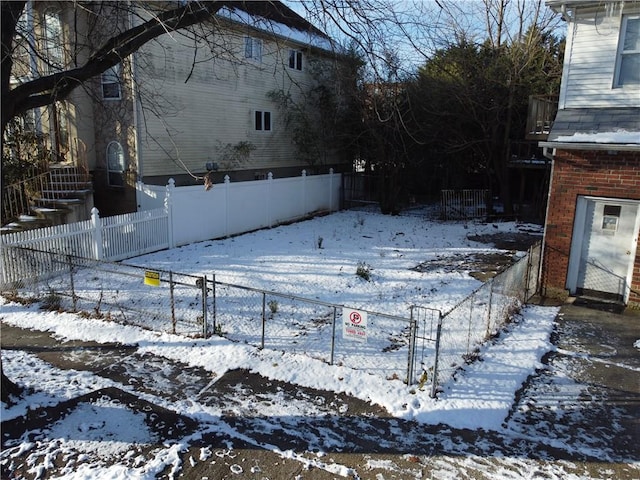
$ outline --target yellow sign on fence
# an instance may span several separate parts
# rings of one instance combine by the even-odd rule
[[[152,286],[160,286],[160,272],[154,271],[145,270],[144,283],[144,284]]]

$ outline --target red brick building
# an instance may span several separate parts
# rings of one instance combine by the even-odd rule
[[[547,4],[567,20],[567,43],[558,112],[547,140],[540,143],[553,162],[545,228],[542,274],[543,295],[564,298],[569,295],[588,296],[640,308],[640,163],[640,2],[594,2],[570,0],[548,0]]]

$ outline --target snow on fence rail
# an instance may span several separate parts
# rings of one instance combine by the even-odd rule
[[[343,334],[344,312],[353,311],[347,306],[216,281],[215,276],[196,276],[167,271],[150,271],[139,267],[17,247],[5,247],[3,258],[21,266],[21,271],[30,273],[11,284],[2,284],[3,295],[39,300],[51,308],[80,312],[84,315],[132,324],[154,330],[194,336],[222,335],[231,340],[282,351],[305,354],[324,361],[374,373],[389,379],[401,379],[410,384],[419,383],[435,396],[440,386],[452,378],[459,369],[474,359],[480,346],[497,333],[512,316],[537,290],[537,275],[541,247],[538,243],[524,258],[483,285],[444,315],[439,310],[413,305],[407,318],[362,310],[358,313],[367,315],[366,341],[357,341]]]

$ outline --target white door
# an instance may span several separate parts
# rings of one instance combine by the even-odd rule
[[[598,293],[614,300],[626,302],[628,298],[640,224],[640,202],[627,200],[587,197],[578,197],[570,257],[567,285],[571,293]]]

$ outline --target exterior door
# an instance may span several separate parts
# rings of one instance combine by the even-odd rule
[[[578,197],[567,281],[567,286],[572,294],[592,294],[612,300],[626,302],[628,298],[640,223],[640,202],[627,200],[589,197]]]

